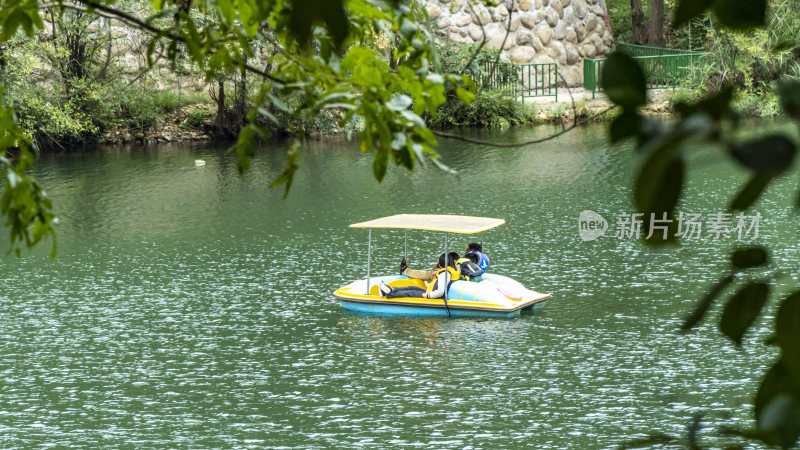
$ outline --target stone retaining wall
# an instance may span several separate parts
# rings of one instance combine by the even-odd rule
[[[605,0],[501,0],[496,7],[486,7],[478,0],[423,0],[430,19],[442,40],[467,43],[481,43],[485,38],[487,47],[499,49],[502,45],[502,55],[516,64],[554,62],[558,63],[559,77],[563,83],[571,87],[582,86],[583,58],[601,58],[611,51],[612,37]]]

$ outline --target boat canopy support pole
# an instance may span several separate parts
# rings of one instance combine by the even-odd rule
[[[368,231],[368,263],[366,283],[366,295],[370,294],[370,283],[371,261],[371,227]]]
[[[408,261],[407,260],[407,234],[408,230],[406,229],[404,229],[404,260]]]
[[[446,281],[447,272],[448,274],[447,268],[449,264],[448,257],[448,235],[446,231],[445,233],[444,258],[445,265],[443,274]],[[443,301],[449,318],[451,315],[447,301],[447,293],[448,283],[445,283],[444,288]],[[434,279],[434,284],[436,281]]]

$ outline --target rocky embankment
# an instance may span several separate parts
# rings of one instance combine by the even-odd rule
[[[117,127],[107,130],[97,141],[102,144],[123,144],[127,143],[150,144],[176,142],[186,142],[211,140],[214,136],[213,129],[214,105],[196,104],[181,107],[167,114],[147,127],[139,129],[127,127]],[[191,120],[192,116],[199,117],[207,117],[203,121]]]

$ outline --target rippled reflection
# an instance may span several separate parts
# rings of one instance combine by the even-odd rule
[[[631,149],[606,146],[601,127],[590,127],[531,148],[499,150],[450,142],[441,150],[442,160],[461,173],[450,177],[429,164],[410,173],[394,168],[380,185],[372,177],[371,160],[346,143],[309,144],[288,200],[267,184],[284,169],[284,147],[263,148],[249,174],[238,176],[234,155],[215,147],[116,148],[44,158],[35,173],[54,199],[60,219],[58,260],[49,261],[44,247],[21,259],[3,258],[4,281],[0,290],[0,430],[3,446],[63,445],[227,447],[232,446],[385,446],[591,448],[613,446],[628,437],[657,430],[682,436],[695,413],[705,412],[703,440],[721,424],[746,424],[744,408],[770,357],[752,350],[767,334],[768,313],[741,352],[722,341],[711,322],[695,334],[680,336],[674,331],[701,291],[717,278],[735,241],[696,241],[666,253],[608,237],[584,244],[578,237],[576,224],[579,211],[592,208],[613,222],[616,213],[633,212],[629,189],[637,161]],[[365,274],[366,232],[347,228],[347,224],[401,212],[455,213],[502,217],[508,224],[481,236],[495,269],[554,297],[543,312],[512,320],[452,320],[379,317],[345,313],[330,294],[337,287]],[[703,165],[691,174],[684,210],[717,212],[746,176],[726,163],[700,154]],[[793,218],[782,212],[793,197],[789,182],[775,185],[757,207],[764,216],[761,241],[780,248],[774,259],[796,265],[797,249],[783,244],[798,232]],[[377,272],[395,272],[402,252],[402,232],[374,231],[373,266]],[[409,232],[411,265],[426,266],[441,249],[440,234]],[[527,139],[553,131],[542,128],[475,134],[498,141]],[[456,237],[450,241],[460,252],[469,240]],[[195,158],[207,160],[205,167],[194,167]]]

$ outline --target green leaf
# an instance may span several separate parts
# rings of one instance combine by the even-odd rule
[[[738,346],[741,346],[742,337],[755,320],[766,302],[769,292],[769,286],[763,282],[749,284],[740,290],[728,301],[723,310],[719,325],[720,331]]]
[[[731,150],[732,156],[743,165],[760,175],[767,177],[773,177],[788,169],[791,165],[796,152],[796,146],[792,140],[783,135],[777,134],[744,142],[734,146]]]
[[[729,208],[735,211],[740,211],[745,210],[753,204],[757,200],[768,185],[771,180],[770,178],[754,175],[736,196],[732,202]]]
[[[467,90],[457,86],[456,90],[456,94],[460,101],[467,105],[471,104],[475,98],[475,94]]]
[[[675,9],[674,18],[674,28],[676,29],[688,24],[690,20],[701,15],[712,6],[715,0],[680,0]]]
[[[791,396],[784,393],[780,393],[772,398],[762,411],[758,422],[759,431],[770,438],[769,441],[776,443],[785,448],[793,447],[800,436],[800,405],[797,400]]]
[[[313,0],[293,0],[290,14],[289,25],[289,29],[291,33],[302,46],[307,43],[311,34],[311,27],[315,19],[318,12],[316,5],[317,2]]]
[[[789,372],[793,374],[796,383],[800,386],[800,290],[782,301],[777,312],[775,329],[776,333],[776,340],[782,351],[782,357]]]
[[[783,357],[770,369],[764,377],[758,389],[755,399],[755,415],[761,439],[773,445],[780,445],[786,448],[793,446],[797,441],[800,430],[799,416],[800,400],[800,381],[792,377],[791,373],[787,369]]]
[[[731,260],[734,267],[741,268],[748,268],[757,267],[766,264],[768,259],[768,252],[762,247],[754,247],[750,248],[736,250],[731,256]]]
[[[381,182],[385,175],[387,169],[389,152],[385,148],[381,147],[381,148],[377,150],[373,160],[373,173],[378,182]]]
[[[22,21],[28,18],[28,17],[22,8],[18,7],[12,7],[13,9],[7,13],[7,17],[2,24],[2,31],[0,31],[0,41],[4,42],[7,41],[15,35]]]
[[[611,101],[628,109],[633,109],[646,104],[646,78],[639,64],[628,55],[618,52],[614,52],[607,59],[603,66],[601,82],[604,91]]]
[[[320,0],[319,6],[322,14],[322,19],[326,24],[336,46],[341,47],[349,33],[349,21],[345,13],[342,0]]]
[[[640,116],[634,111],[626,109],[618,116],[614,119],[610,126],[610,138],[612,143],[618,142],[628,137],[635,136],[639,134],[642,121]]]
[[[733,98],[734,90],[733,86],[728,85],[723,87],[715,94],[705,98],[698,103],[698,109],[701,111],[706,113],[715,120],[719,120],[730,112],[730,105]]]
[[[400,112],[408,109],[408,107],[412,105],[413,101],[410,96],[404,95],[395,95],[390,101],[386,103],[386,107],[395,112]]]
[[[778,93],[780,98],[781,106],[784,112],[795,119],[800,119],[800,80],[781,80],[778,84]]]
[[[716,0],[713,9],[720,22],[727,27],[739,30],[746,30],[765,25],[767,6],[767,0]]]
[[[716,298],[721,294],[724,289],[732,283],[733,279],[733,275],[728,275],[719,280],[704,297],[698,302],[694,310],[684,321],[681,327],[681,331],[685,332],[696,326],[702,319]]]
[[[786,394],[800,401],[800,384],[795,380],[787,369],[783,359],[781,359],[773,365],[765,375],[758,389],[755,399],[755,412],[756,420],[760,421],[763,412],[772,399],[778,395],[782,394]]]
[[[283,197],[284,201],[287,198],[293,179],[295,173],[298,167],[297,164],[300,154],[299,152],[300,144],[296,141],[287,153],[287,166],[283,173],[275,179],[269,184],[270,189],[285,183],[285,189]]]
[[[652,448],[657,446],[670,445],[677,445],[680,441],[673,437],[663,433],[654,433],[647,437],[639,439],[630,440],[619,445],[618,449],[621,450],[645,448]]]
[[[669,149],[654,152],[642,167],[636,180],[635,193],[636,204],[640,211],[644,213],[646,218],[651,213],[671,213],[675,208],[681,193],[684,178],[685,166],[682,158]]]

